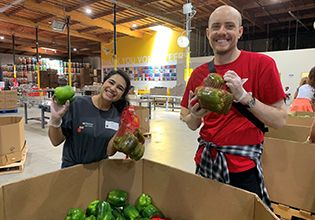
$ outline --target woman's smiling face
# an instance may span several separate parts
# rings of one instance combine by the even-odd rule
[[[101,88],[101,94],[102,98],[106,100],[111,102],[115,102],[119,100],[122,96],[124,93],[126,89],[126,82],[124,78],[118,74],[114,74],[104,82]]]

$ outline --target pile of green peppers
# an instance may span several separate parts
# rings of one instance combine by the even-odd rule
[[[201,108],[207,109],[213,112],[215,112],[221,114],[227,114],[230,109],[232,105],[233,99],[233,95],[229,92],[223,89],[222,88],[224,84],[224,80],[223,80],[222,76],[216,73],[211,73],[205,78],[204,82],[204,86],[197,87],[195,91],[195,95],[196,93]]]
[[[72,87],[68,85],[66,86],[64,86],[55,88],[54,93],[54,98],[58,105],[63,105],[65,104],[67,100],[73,101],[75,93]]]
[[[144,146],[145,139],[142,133],[139,129],[136,129],[134,133],[125,133],[124,135],[115,137],[113,144],[113,146],[116,150],[124,153],[134,160],[139,160],[142,158],[145,149]]]
[[[148,195],[143,193],[139,196],[134,205],[128,203],[128,192],[118,189],[116,189],[109,192],[105,201],[96,200],[92,201],[87,207],[85,212],[79,208],[73,208],[69,209],[65,220],[150,220],[156,218],[163,220],[164,216],[160,210],[155,206],[153,205],[151,197]]]

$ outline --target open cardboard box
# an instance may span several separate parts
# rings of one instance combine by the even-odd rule
[[[315,155],[315,145],[313,144],[301,143],[293,141],[284,140],[273,138],[265,138],[264,149],[262,160],[266,186],[268,190],[271,200],[274,202],[282,204],[314,213],[315,213],[315,165],[314,161]]]
[[[64,219],[68,209],[72,207],[86,208],[89,202],[97,198],[105,199],[108,192],[113,189],[122,189],[129,192],[129,202],[134,203],[137,197],[143,192],[147,193],[152,196],[154,204],[168,217],[174,220],[204,220],[208,219],[219,220],[229,220],[233,219],[248,220],[271,220],[278,219],[262,202],[255,194],[207,179],[164,165],[143,159],[137,162],[129,160],[116,160],[112,159],[86,165],[80,165],[60,170],[44,175],[5,185],[0,188],[0,219],[7,220],[19,220],[23,219],[42,220],[49,220]]]
[[[7,117],[0,117],[0,166],[7,165],[7,164],[21,160],[22,156],[22,150],[25,144],[24,122],[23,117],[17,116],[11,116]]]
[[[267,132],[265,133],[265,137],[268,137],[281,139],[295,141],[300,142],[304,142],[306,141],[308,137],[310,132],[310,128],[309,126],[293,125],[285,125],[284,127],[277,129],[276,129],[269,127],[269,132]]]

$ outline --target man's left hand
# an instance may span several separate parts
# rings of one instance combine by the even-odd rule
[[[244,80],[241,79],[236,72],[230,70],[226,72],[223,77],[226,83],[227,87],[229,87],[230,90],[233,95],[234,99],[234,101],[239,102],[245,97],[247,93],[245,89],[243,88]]]

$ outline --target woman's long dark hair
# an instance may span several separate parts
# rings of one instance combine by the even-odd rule
[[[116,74],[118,74],[123,77],[126,83],[126,87],[124,92],[122,96],[118,101],[114,102],[113,103],[113,104],[117,109],[120,113],[122,112],[124,108],[130,104],[127,97],[128,93],[130,89],[131,85],[130,79],[127,73],[120,69],[116,69],[118,70],[113,70],[106,74],[105,75],[103,81],[103,83],[112,76]]]

